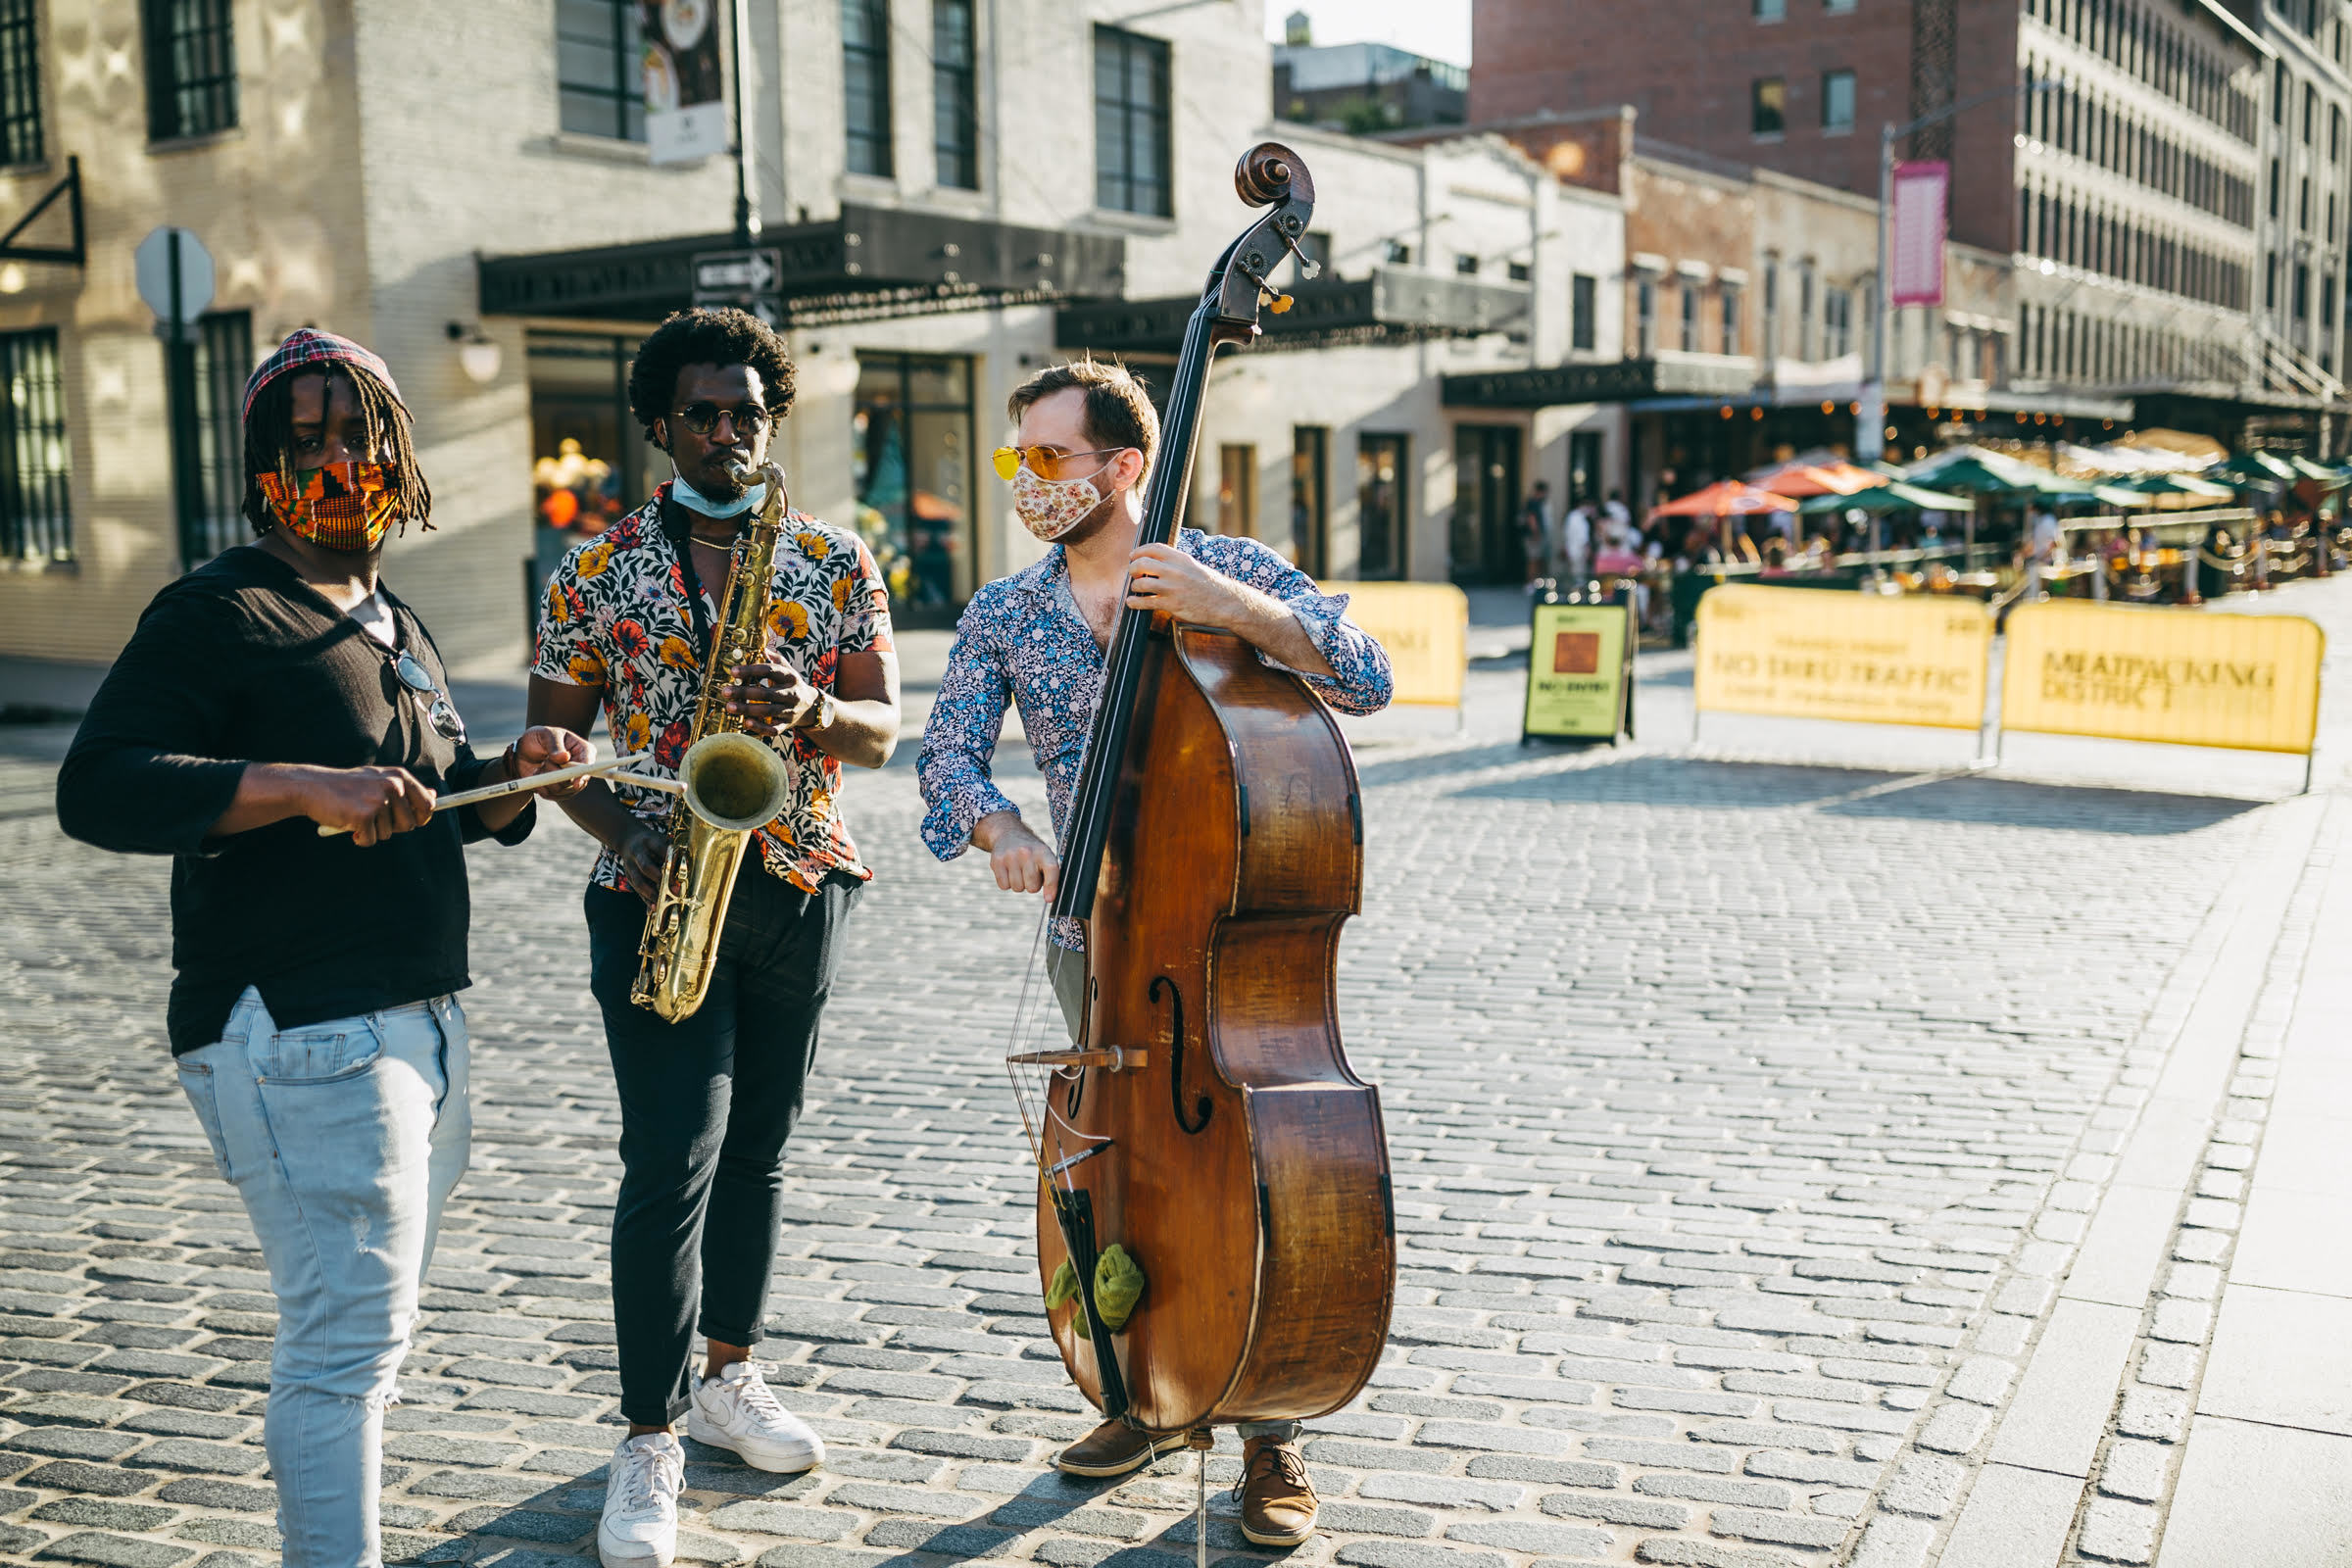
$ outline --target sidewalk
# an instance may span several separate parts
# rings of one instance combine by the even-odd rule
[[[2240,863],[2158,998],[2102,1108],[2076,1144],[1943,1393],[1928,1406],[1849,1561],[1856,1568],[2025,1568],[2082,1563],[2155,1564],[2157,1568],[2304,1568],[2352,1563],[2352,1250],[2341,1217],[2352,1208],[2352,977],[2326,937],[2352,919],[2352,798],[2282,802],[2260,854]]]

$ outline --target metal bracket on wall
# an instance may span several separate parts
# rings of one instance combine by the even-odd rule
[[[78,267],[86,265],[85,232],[78,156],[69,156],[67,175],[52,187],[0,237],[0,261],[51,263]],[[62,197],[67,200],[71,220],[72,239],[70,247],[21,245],[17,239]]]

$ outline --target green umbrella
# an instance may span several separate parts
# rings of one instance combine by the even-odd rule
[[[1831,494],[1807,499],[1800,507],[1800,512],[1809,514],[1853,511],[1877,514],[1912,510],[1967,513],[1973,505],[1971,497],[1939,492],[1897,481],[1845,495]]]
[[[2298,455],[2289,459],[2299,477],[2312,479],[2330,486],[2341,486],[2351,481],[2340,471],[2313,462]]]
[[[2145,475],[2120,481],[2109,487],[2142,496],[2186,496],[2210,500],[2233,500],[2235,492],[2230,486],[2180,474],[2158,473]]]
[[[2211,476],[2247,481],[2256,486],[2269,487],[2280,480],[2291,480],[2297,476],[2294,467],[2267,452],[2253,451],[2233,456],[2206,470]]]

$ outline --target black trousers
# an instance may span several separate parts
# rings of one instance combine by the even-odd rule
[[[612,1236],[613,1304],[624,1420],[650,1426],[675,1421],[690,1404],[692,1335],[752,1347],[761,1338],[767,1287],[778,1241],[783,1152],[801,1110],[823,1008],[839,965],[844,928],[863,884],[837,872],[812,896],[766,872],[752,858],[739,874],[708,997],[693,1016],[672,1024],[630,1003],[647,907],[635,894],[591,886],[585,895],[593,992],[602,1009],[623,1119],[619,1151],[624,1166]]]

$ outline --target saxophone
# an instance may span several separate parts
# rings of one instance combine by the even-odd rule
[[[649,911],[631,1001],[675,1023],[699,1009],[709,988],[733,887],[752,832],[772,822],[790,799],[790,775],[785,761],[766,741],[743,732],[744,716],[727,712],[721,693],[733,665],[760,660],[766,646],[776,546],[787,502],[782,470],[767,464],[756,475],[744,465],[731,469],[739,482],[763,479],[768,490],[757,518],[734,546],[688,746],[677,768],[681,792],[668,820],[669,843],[659,892]]]

